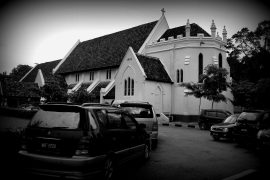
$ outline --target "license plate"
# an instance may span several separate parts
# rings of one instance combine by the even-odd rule
[[[242,132],[247,132],[247,129],[241,129]]]
[[[56,144],[50,143],[41,143],[41,148],[48,149],[56,149]]]

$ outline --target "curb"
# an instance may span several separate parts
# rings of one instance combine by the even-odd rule
[[[198,126],[194,123],[189,123],[175,122],[164,122],[166,123],[162,123],[160,124],[164,126],[168,126],[183,127],[194,128],[198,128]]]

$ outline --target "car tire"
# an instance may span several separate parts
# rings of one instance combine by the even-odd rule
[[[104,180],[112,180],[113,178],[114,170],[115,170],[114,166],[114,162],[112,158],[107,158],[104,164]]]

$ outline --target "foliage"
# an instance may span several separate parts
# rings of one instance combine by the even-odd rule
[[[28,65],[20,65],[22,64],[18,65],[17,67],[13,68],[10,74],[11,79],[14,81],[18,81],[27,73],[32,69],[32,67]]]
[[[191,82],[187,83],[182,83],[181,86],[186,88],[187,89],[189,90],[184,94],[187,96],[195,96],[193,97],[198,98],[200,99],[199,104],[199,111],[200,113],[201,102],[201,98],[204,97],[204,93],[203,84],[200,83],[196,83]]]
[[[210,64],[205,68],[205,72],[201,77],[201,79],[203,83],[184,83],[181,85],[189,90],[186,94],[187,95],[191,95],[195,97],[200,99],[199,108],[200,111],[201,102],[201,98],[203,97],[211,101],[212,101],[212,109],[213,107],[213,103],[216,102],[227,101],[226,97],[222,94],[222,92],[227,90],[227,88],[229,85],[226,80],[227,78],[228,73],[226,69],[217,67],[216,65]]]
[[[257,29],[253,32],[245,28],[239,31],[228,40],[227,48],[230,52],[227,60],[230,66],[231,74],[233,81],[232,92],[234,96],[234,104],[244,107],[263,108],[269,108],[270,106],[269,104],[270,100],[268,93],[270,84],[270,73],[268,72],[270,68],[270,53],[269,49],[270,29],[270,21],[264,21],[259,23]]]
[[[226,102],[226,98],[222,93],[222,92],[227,90],[227,88],[229,85],[227,81],[227,79],[228,71],[224,68],[220,68],[215,65],[211,64],[207,66],[206,65],[205,72],[201,78],[203,82],[204,97],[209,100],[212,101],[212,109],[213,107],[213,103],[215,102],[219,102],[223,101]]]
[[[92,99],[90,95],[91,94],[87,92],[86,89],[82,89],[80,88],[79,90],[74,92],[70,93],[68,97],[71,102],[73,103],[80,104],[88,102],[91,102],[91,98]]]
[[[53,78],[51,78],[50,82],[47,82],[41,89],[41,96],[45,98],[47,102],[66,102],[68,97],[67,94],[67,85],[63,77],[61,76],[57,76],[57,75]]]

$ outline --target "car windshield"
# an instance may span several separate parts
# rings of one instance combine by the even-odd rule
[[[242,112],[238,118],[238,121],[245,121],[243,120],[250,121],[254,121],[259,117],[260,113],[258,112]]]
[[[152,106],[148,106],[138,107],[140,106],[128,107],[126,106],[121,108],[125,109],[123,110],[126,111],[134,117],[137,118],[153,118],[153,113],[151,107]]]
[[[223,124],[224,123],[235,123],[238,116],[239,115],[232,115],[228,117],[224,120]]]
[[[63,112],[51,111],[39,110],[34,116],[31,121],[29,125],[31,127],[53,128],[66,129],[77,129],[79,124],[80,117],[80,113],[78,112]]]

